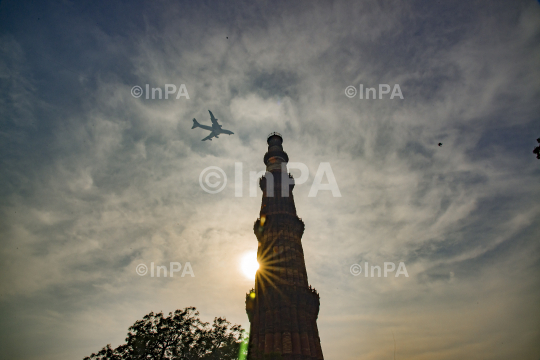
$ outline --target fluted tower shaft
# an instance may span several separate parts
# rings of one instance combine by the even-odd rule
[[[323,360],[323,356],[316,322],[319,310],[319,294],[308,283],[301,238],[304,231],[304,222],[297,216],[292,191],[295,182],[286,169],[288,155],[283,151],[281,134],[273,133],[268,138],[268,151],[264,157],[267,173],[260,179],[260,186],[263,192],[260,216],[254,224],[254,231],[258,241],[258,249],[257,256],[260,267],[256,274],[255,287],[246,296],[246,309],[251,324],[248,359],[262,359],[264,354],[279,353],[284,360]]]

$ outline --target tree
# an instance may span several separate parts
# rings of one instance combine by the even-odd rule
[[[129,328],[126,343],[114,349],[109,344],[97,353],[83,359],[85,360],[134,360],[138,359],[153,360],[191,360],[195,359],[214,360],[237,360],[243,333],[240,325],[232,325],[224,318],[215,318],[213,324],[201,322],[195,307],[188,307],[183,310],[177,310],[173,313],[169,313],[169,317],[164,317],[162,312],[155,314],[151,312],[142,319],[137,321]]]

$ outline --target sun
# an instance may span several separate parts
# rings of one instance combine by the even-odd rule
[[[259,268],[259,264],[257,261],[257,253],[254,251],[250,252],[248,252],[243,255],[241,261],[241,268],[243,273],[246,278],[251,279],[255,279],[256,272]]]

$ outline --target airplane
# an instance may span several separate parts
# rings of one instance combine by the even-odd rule
[[[205,138],[200,141],[210,140],[211,141],[213,137],[214,137],[218,138],[220,134],[227,134],[229,135],[234,134],[233,132],[228,130],[222,129],[222,126],[218,124],[218,119],[216,119],[210,110],[208,110],[210,114],[211,118],[212,126],[208,126],[199,124],[194,117],[193,121],[193,125],[191,129],[197,128],[198,127],[207,130],[211,131],[211,133]]]

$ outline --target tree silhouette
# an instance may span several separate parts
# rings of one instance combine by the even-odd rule
[[[533,150],[534,155],[535,153],[536,155],[538,160],[539,158],[540,160],[540,146],[539,146],[537,147]],[[537,141],[540,145],[540,137],[539,139],[538,137]]]
[[[238,360],[240,346],[242,339],[242,329],[240,325],[232,325],[224,318],[215,318],[213,324],[201,322],[195,307],[188,307],[183,310],[177,310],[173,313],[169,313],[169,317],[164,317],[162,312],[155,314],[151,312],[142,319],[137,321],[129,328],[126,343],[114,349],[109,344],[97,353],[83,359],[85,360],[133,360],[137,359],[154,360],[191,360],[195,359],[214,360]]]

